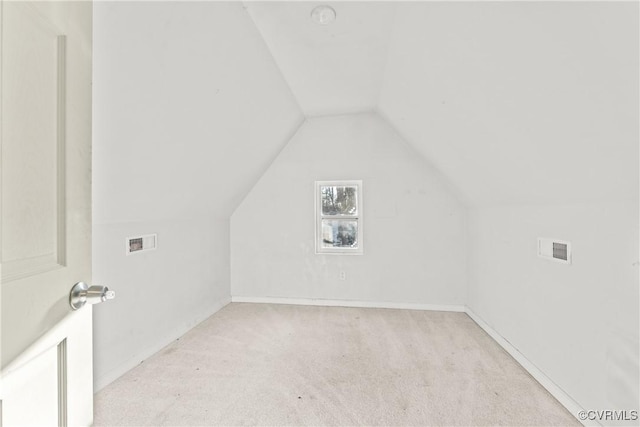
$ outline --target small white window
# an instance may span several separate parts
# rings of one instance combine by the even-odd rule
[[[363,215],[362,192],[362,181],[317,181],[315,192],[316,224],[316,254],[363,254]]]

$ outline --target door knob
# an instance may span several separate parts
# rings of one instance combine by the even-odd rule
[[[73,310],[77,310],[84,306],[86,303],[95,304],[115,298],[115,292],[110,290],[105,286],[89,286],[83,282],[77,282],[71,290],[69,300],[71,306]]]

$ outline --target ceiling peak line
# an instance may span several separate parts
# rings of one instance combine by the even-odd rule
[[[367,108],[351,110],[330,112],[325,113],[313,114],[305,114],[305,119],[314,119],[330,117],[349,116],[353,115],[374,114],[378,114],[375,107],[373,108]]]
[[[441,180],[447,186],[447,190],[466,208],[473,206],[471,202],[457,184],[453,182],[451,178],[447,175],[426,155],[418,149],[414,141],[398,128],[398,127],[390,117],[378,107],[375,110],[375,114],[382,118],[386,123],[404,142],[409,150],[415,153],[416,156],[422,159]]]
[[[383,74],[389,53],[390,17],[395,16],[397,5],[392,2],[337,2],[331,5],[338,18],[329,25],[314,23],[312,11],[317,4],[302,2],[284,2],[254,3],[248,2],[248,11],[306,116],[313,116],[375,109],[382,83]]]
[[[263,45],[269,54],[272,62],[275,66],[283,81],[288,89],[290,94],[292,98],[295,102],[301,114],[305,113],[303,109],[299,99],[296,95],[291,86],[289,82],[285,76],[280,65],[276,60],[271,49],[270,48],[263,35],[256,23],[252,15],[249,11],[250,6],[244,1],[241,2],[243,11],[248,17],[252,24],[252,26],[262,41]]]
[[[283,139],[283,143],[276,153],[268,160],[264,166],[259,172],[253,181],[237,199],[234,207],[229,212],[228,218],[232,217],[236,211],[243,203],[246,198],[251,192],[252,190],[277,160],[290,143],[304,126],[308,119],[301,113],[301,118],[290,130]]]

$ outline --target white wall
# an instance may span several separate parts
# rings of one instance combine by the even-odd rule
[[[97,391],[208,317],[229,302],[229,220],[214,220],[207,216],[175,220],[160,220],[137,222],[98,224],[94,226],[94,264],[93,279],[96,284],[106,285],[116,291],[116,298],[94,307],[94,383]],[[156,233],[158,248],[152,251],[136,253],[126,256],[125,251],[125,239],[134,235]]]
[[[373,114],[308,119],[303,125],[301,111],[241,3],[180,2],[97,2],[94,9],[94,280],[118,291],[118,300],[96,307],[96,380],[103,383],[226,302],[229,288],[235,296],[310,298],[432,304],[466,304],[586,409],[618,409],[637,404],[638,312],[638,248],[638,7],[637,3],[410,3],[397,12],[378,109],[415,148],[415,152],[381,117]],[[331,179],[363,179],[365,188],[365,256],[314,255],[313,181]],[[557,237],[574,243],[574,265],[562,266],[535,257],[536,237]],[[127,235],[158,232],[159,251],[125,257],[123,243]],[[468,215],[459,195],[474,206]],[[269,164],[298,128],[297,132],[269,168]]]
[[[464,209],[444,179],[433,171],[428,164],[407,145],[383,119],[372,113],[368,114],[316,118],[308,119],[233,214],[231,220],[231,292],[233,296],[306,298],[432,304],[464,304],[466,285]],[[362,179],[364,189],[364,256],[316,255],[314,243],[314,180]],[[346,271],[346,281],[339,280],[339,271]]]
[[[116,290],[117,298],[95,308],[95,387],[103,386],[192,327],[229,301],[229,215],[301,123],[303,115],[246,10],[237,2],[95,2],[94,11],[93,260],[93,280]],[[158,250],[125,257],[125,237],[157,232]]]
[[[471,208],[469,214],[469,307],[585,409],[638,409],[638,268],[631,265],[638,260],[639,59],[638,2],[413,2],[398,8],[379,105],[380,114],[459,189]],[[535,255],[538,236],[573,241],[575,263],[569,267],[540,259]]]
[[[638,409],[639,347],[639,341],[638,222],[639,216],[638,199],[626,201],[555,205],[505,206],[471,209],[469,219],[469,272],[470,282],[468,306],[585,409]],[[547,237],[571,241],[574,261],[569,266],[537,257],[537,237]]]

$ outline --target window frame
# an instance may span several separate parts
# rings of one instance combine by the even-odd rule
[[[334,180],[330,181],[315,181],[315,200],[314,204],[315,214],[315,253],[321,255],[363,255],[364,251],[364,229],[363,184],[362,180]],[[326,186],[337,186],[356,187],[357,198],[356,196],[357,210],[356,215],[324,215],[322,212],[322,200],[321,187]],[[357,221],[357,240],[358,244],[356,248],[346,247],[324,247],[322,244],[322,220],[333,219],[340,220],[351,219]]]

